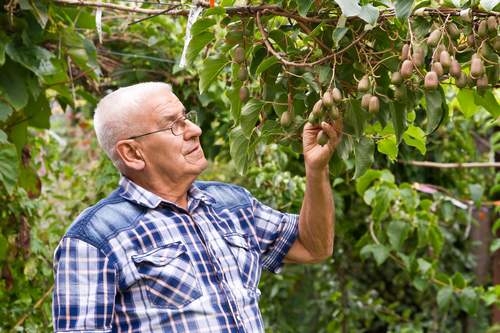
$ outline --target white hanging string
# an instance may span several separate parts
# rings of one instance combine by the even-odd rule
[[[189,12],[188,19],[186,27],[186,31],[184,41],[184,45],[183,49],[179,63],[179,68],[184,68],[186,65],[186,58],[188,46],[190,42],[192,37],[191,34],[191,28],[192,26],[196,21],[201,13],[203,9],[203,7],[197,5],[193,7],[192,7]]]

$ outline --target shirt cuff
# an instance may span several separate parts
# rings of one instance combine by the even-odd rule
[[[284,259],[286,255],[297,238],[298,234],[298,229],[299,215],[292,214],[288,214],[283,216],[281,223],[282,225],[280,235],[272,248],[269,252],[264,258],[262,263],[264,268],[271,272],[277,274],[281,272],[281,269],[284,263]]]

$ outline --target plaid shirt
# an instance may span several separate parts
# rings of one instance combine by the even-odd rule
[[[258,306],[259,293],[258,286],[262,268],[278,273],[284,257],[296,238],[298,230],[298,216],[279,212],[260,203],[241,187],[215,182],[195,182],[188,192],[188,210],[183,209],[138,186],[126,178],[122,178],[118,189],[95,205],[86,209],[72,224],[56,249],[54,258],[55,284],[53,299],[53,316],[55,332],[243,332],[253,333],[264,331],[262,318]]]

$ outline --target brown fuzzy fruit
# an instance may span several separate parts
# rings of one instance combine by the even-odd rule
[[[448,51],[444,50],[440,53],[439,57],[439,61],[444,69],[446,72],[451,65],[451,57]]]
[[[322,99],[319,99],[314,105],[311,113],[319,115],[321,114],[323,107],[323,103]]]
[[[431,47],[436,47],[438,44],[441,38],[442,34],[441,30],[437,29],[433,31],[432,31],[430,35],[428,36],[427,41],[427,45]]]
[[[328,108],[332,106],[334,102],[332,94],[330,90],[326,90],[328,91],[325,91],[322,97],[322,102],[325,107]]]
[[[451,61],[449,72],[453,77],[457,78],[460,76],[461,72],[461,66],[459,62],[454,58]]]
[[[323,146],[328,143],[329,139],[328,135],[322,130],[320,130],[317,135],[317,143],[321,146]]]
[[[425,60],[425,54],[423,49],[419,47],[415,47],[414,50],[412,57],[412,61],[415,67],[419,67],[423,65]]]
[[[401,51],[400,60],[403,61],[408,59],[410,51],[410,44],[404,44]]]
[[[470,70],[470,74],[473,79],[477,79],[483,75],[484,73],[484,66],[482,60],[481,61],[480,57],[473,57],[471,61]]]
[[[398,85],[400,85],[403,81],[403,77],[399,71],[395,72],[394,71],[391,75],[391,83],[397,86]]]
[[[480,38],[484,38],[487,36],[488,32],[488,27],[487,22],[486,20],[482,20],[479,24],[477,29],[477,33]]]
[[[239,89],[239,97],[241,102],[246,103],[248,101],[250,94],[249,89],[247,87],[243,86]]]
[[[368,111],[371,113],[376,113],[378,112],[380,108],[380,104],[379,100],[377,96],[372,96],[369,101]]]
[[[451,38],[457,39],[460,35],[460,31],[455,23],[452,22],[447,25],[447,31]]]
[[[329,117],[331,121],[334,121],[340,118],[340,111],[338,107],[335,104],[331,106],[329,113]]]
[[[438,78],[439,78],[444,74],[444,70],[442,64],[439,62],[434,62],[431,67],[431,70],[437,74]]]
[[[245,50],[243,47],[239,46],[237,47],[236,47],[233,53],[233,61],[238,64],[240,64],[244,62],[245,60]]]
[[[497,18],[494,16],[489,16],[487,19],[487,29],[490,36],[496,36],[497,32],[498,24]]]
[[[284,112],[283,112],[280,118],[280,122],[281,126],[285,127],[289,127],[292,124],[293,120],[293,115],[290,111],[286,111]]]
[[[237,75],[237,79],[240,81],[244,81],[247,80],[248,76],[248,72],[245,66],[242,66],[238,71]]]
[[[488,87],[488,80],[487,75],[482,75],[481,77],[477,79],[476,84],[476,88],[477,86],[478,91],[482,91],[484,92]]]
[[[494,38],[492,42],[492,46],[494,50],[498,53],[500,53],[500,36],[498,36]]]
[[[342,96],[342,92],[337,88],[333,88],[332,91],[332,96],[335,103],[339,103],[342,102],[343,97]]]
[[[368,75],[364,75],[360,81],[359,80],[357,90],[360,92],[367,92],[370,88],[370,84]]]
[[[424,81],[424,85],[425,89],[429,90],[433,90],[437,88],[439,84],[438,75],[437,73],[433,71],[429,71],[425,76]]]
[[[361,107],[366,110],[368,110],[369,104],[369,102],[372,96],[370,93],[367,93],[363,95],[361,101]]]
[[[412,61],[408,60],[404,60],[401,66],[400,72],[403,79],[407,79],[407,78],[411,77],[413,70],[413,65]]]

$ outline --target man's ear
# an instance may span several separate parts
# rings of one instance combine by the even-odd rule
[[[143,169],[145,166],[145,161],[142,154],[140,148],[135,141],[131,140],[121,140],[116,144],[115,148],[123,163],[127,168],[133,169],[138,171]]]

